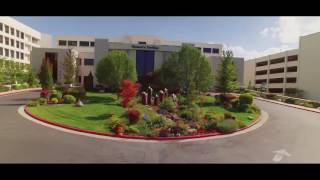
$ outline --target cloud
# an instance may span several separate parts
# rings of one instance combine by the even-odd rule
[[[264,38],[270,37],[272,38],[276,38],[283,44],[297,44],[299,41],[299,37],[302,36],[314,33],[320,31],[320,17],[279,17],[279,19],[275,22],[274,26],[264,28],[264,29],[260,31],[260,35]]]
[[[282,45],[278,47],[274,47],[268,48],[264,50],[260,51],[252,49],[250,50],[245,48],[241,46],[228,46],[224,44],[224,49],[232,50],[235,57],[242,57],[246,60],[247,60],[251,59],[268,55],[272,54],[277,53],[291,49],[293,49],[293,46],[286,45]]]

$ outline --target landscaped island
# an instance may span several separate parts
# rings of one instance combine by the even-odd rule
[[[124,108],[121,103],[116,94],[95,92],[88,92],[87,97],[85,101],[85,105],[81,107],[77,107],[74,103],[70,104],[52,104],[41,103],[44,105],[39,105],[39,103],[31,103],[28,108],[31,113],[46,120],[76,128],[103,133],[113,133],[121,135],[125,134],[135,136],[158,137],[165,137],[186,136],[195,135],[218,132],[223,133],[230,133],[254,123],[260,114],[260,110],[250,103],[250,96],[249,99],[249,105],[240,105],[238,99],[232,96],[234,105],[228,109],[224,108],[218,100],[211,96],[200,95],[196,102],[189,107],[184,104],[182,95],[175,103],[171,96],[165,97],[160,106],[155,106],[143,105],[140,98],[133,99],[128,108]],[[245,106],[241,113],[241,106]]]

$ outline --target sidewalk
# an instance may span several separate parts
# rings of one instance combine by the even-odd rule
[[[0,92],[0,96],[7,96],[20,93],[24,92],[33,91],[39,91],[42,89],[40,88],[29,88],[27,89],[17,90],[13,90],[5,92]]]
[[[282,105],[295,108],[309,111],[317,113],[320,113],[320,110],[319,109],[311,108],[306,107],[292,104],[288,104],[288,103],[281,102],[274,100],[266,99],[259,97],[254,97],[254,99],[256,99],[264,101],[273,103]]]

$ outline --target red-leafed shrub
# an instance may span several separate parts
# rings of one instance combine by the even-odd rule
[[[140,86],[140,84],[136,83],[131,82],[133,81],[127,80],[123,80],[121,84],[119,96],[122,98],[121,104],[123,107],[127,107],[129,103],[132,99],[133,97],[137,95],[138,90]]]
[[[139,110],[137,109],[129,109],[127,113],[128,115],[129,120],[131,124],[134,124],[138,122],[140,118],[141,114]]]
[[[40,97],[47,98],[48,98],[49,94],[49,90],[47,89],[42,89],[41,94],[40,92]]]

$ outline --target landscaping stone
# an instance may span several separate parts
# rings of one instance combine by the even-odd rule
[[[173,102],[177,102],[177,97],[173,92],[172,94],[172,98]]]
[[[141,94],[141,101],[143,105],[147,105],[148,103],[148,94],[147,93],[143,91]]]
[[[156,95],[154,100],[154,104],[155,106],[159,106],[160,102],[159,97],[160,96]]]
[[[80,100],[79,99],[76,103],[76,107],[80,107],[84,106],[83,102]]]
[[[160,94],[159,98],[160,102],[162,102],[164,98],[165,94],[164,95],[164,91],[160,90],[159,93]]]
[[[197,129],[191,128],[187,130],[188,135],[196,135],[197,133]]]
[[[151,105],[153,104],[151,101],[153,90],[149,85],[147,92],[148,94],[148,104]]]
[[[166,97],[170,94],[168,94],[168,89],[166,87],[164,90],[164,94]]]

